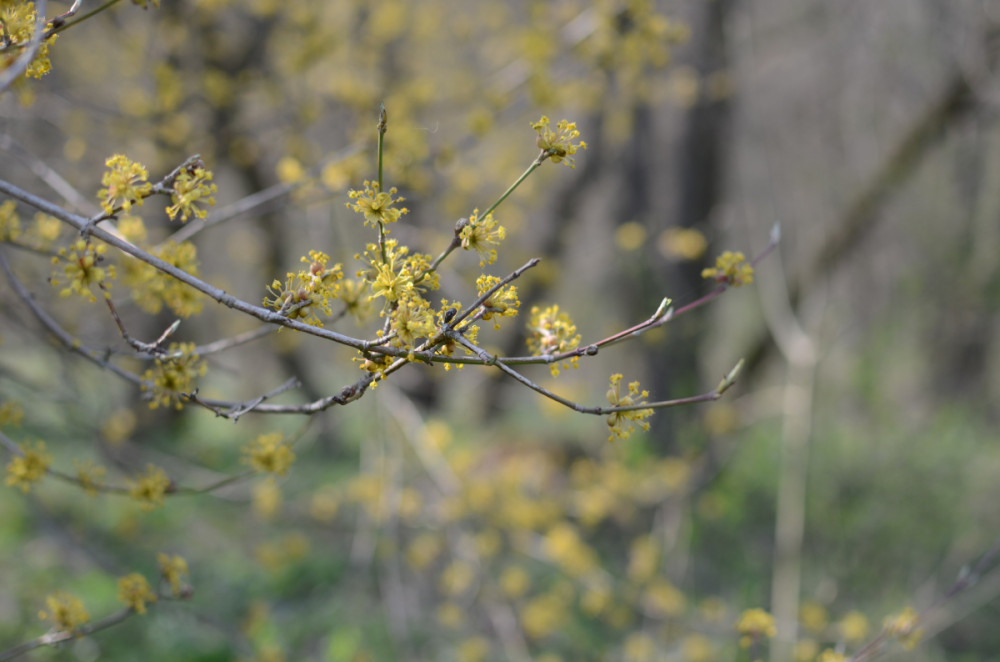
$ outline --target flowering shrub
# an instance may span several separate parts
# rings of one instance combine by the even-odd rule
[[[575,168],[594,155],[574,120],[541,118],[517,122],[516,139],[487,142],[504,109],[497,89],[466,90],[448,75],[375,84],[406,61],[406,30],[438,40],[441,20],[460,33],[473,28],[433,2],[420,10],[392,0],[351,8],[349,3],[235,3],[219,0],[162,7],[166,41],[141,85],[119,84],[112,72],[94,74],[94,90],[114,79],[107,101],[129,122],[152,131],[87,171],[89,193],[62,206],[0,179],[0,261],[14,300],[61,351],[99,369],[63,384],[81,392],[91,424],[72,430],[57,414],[65,444],[19,441],[19,425],[46,428],[45,408],[0,401],[0,443],[8,453],[5,483],[25,498],[58,499],[64,487],[108,505],[108,521],[87,532],[96,540],[113,536],[140,550],[166,538],[175,547],[193,545],[191,532],[156,528],[179,512],[219,545],[189,565],[188,556],[159,552],[128,563],[157,563],[158,582],[137,571],[104,582],[119,602],[57,590],[37,600],[49,632],[0,654],[2,659],[97,632],[192,596],[213,578],[213,560],[243,574],[239,606],[223,627],[253,659],[297,659],[265,601],[269,589],[323,563],[354,525],[348,556],[357,567],[377,566],[382,602],[396,646],[426,645],[429,659],[684,659],[713,660],[746,647],[756,656],[784,628],[765,610],[689,593],[669,559],[679,553],[676,513],[693,507],[704,458],[677,450],[649,452],[648,432],[658,410],[720,400],[739,378],[740,362],[711,390],[666,400],[613,369],[594,383],[570,378],[576,368],[604,370],[603,360],[619,343],[660,339],[673,320],[753,281],[755,266],[775,247],[776,237],[755,257],[725,250],[702,274],[707,293],[676,309],[668,299],[639,323],[619,323],[601,308],[602,322],[570,316],[592,301],[539,302],[532,278],[545,256],[520,258],[533,244],[524,211],[571,171],[545,167],[546,161]],[[484,58],[516,53],[523,97],[544,108],[578,96],[590,113],[609,95],[644,100],[643,72],[662,68],[687,31],[642,0],[581,4],[574,25],[590,36],[564,47],[567,4],[538,5],[537,27],[484,47]],[[566,424],[586,442],[568,451],[524,423],[526,441],[508,445],[490,425],[438,421],[413,404],[407,379],[456,378],[464,366],[523,387],[558,413],[581,413],[595,425]],[[58,48],[71,49],[75,25],[111,10],[110,2],[79,16],[79,1],[61,16],[39,16],[34,2],[0,0],[0,73],[14,71],[23,103],[33,101],[24,78],[60,77]],[[819,605],[799,618],[815,650],[802,659],[838,660],[847,644],[863,652],[869,621],[855,611],[834,622]],[[303,618],[304,637],[323,637],[330,659],[377,659],[357,632],[324,614],[320,624]],[[308,127],[321,115],[319,98],[336,105],[357,146],[335,157],[318,156]],[[431,146],[417,119],[437,94],[447,95],[445,130],[483,140],[483,147],[460,151],[457,142]],[[918,613],[906,611],[885,621],[878,641],[914,647],[922,635]],[[662,235],[670,254],[694,262],[707,250],[705,236],[694,228]],[[274,47],[278,88],[258,87],[257,72],[233,71]],[[204,66],[182,75],[174,66],[189,57],[184,34],[205,30]],[[249,213],[269,232],[233,231],[215,242],[207,230]],[[550,78],[560,48],[572,65],[595,73],[568,84]],[[123,30],[117,66],[124,78],[145,51]],[[257,134],[287,129],[287,154],[269,159]],[[63,151],[75,163],[97,147],[69,139]],[[347,473],[329,456],[357,450],[359,470]],[[428,214],[434,178],[448,173],[449,183]],[[31,279],[47,277],[58,298],[32,292]],[[279,197],[297,209],[278,220],[268,205]],[[260,387],[277,369],[296,372],[282,384]],[[221,502],[253,523],[235,530],[233,511],[210,512]],[[275,183],[242,196],[242,184],[272,177]],[[276,114],[273,126],[253,114],[270,105]],[[260,29],[241,54],[226,49]],[[306,362],[294,351],[307,343],[315,351]],[[176,156],[194,144],[207,156]],[[387,94],[371,130],[378,92]],[[485,175],[520,171],[502,183]],[[599,633],[593,642],[575,639],[583,631]],[[505,343],[519,332],[523,351]],[[420,644],[422,630],[440,641]],[[465,392],[449,405],[468,406]],[[563,276],[554,268],[537,279]]]

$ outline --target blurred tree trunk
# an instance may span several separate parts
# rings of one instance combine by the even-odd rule
[[[671,227],[696,228],[710,237],[714,213],[724,196],[728,142],[731,120],[731,102],[725,97],[714,99],[701,94],[696,102],[683,114],[675,162],[662,160],[659,168],[649,145],[659,119],[647,105],[635,108],[631,143],[625,151],[623,167],[619,171],[620,205],[615,216],[619,224],[641,218],[654,236]],[[657,349],[651,349],[651,370],[644,382],[655,399],[675,398],[695,394],[705,387],[698,373],[698,343],[705,319],[699,310],[668,325],[669,339]],[[650,241],[637,296],[630,300],[630,319],[641,320],[649,316],[664,295],[682,301],[695,298],[705,287],[700,275],[705,260],[672,262],[656,251],[656,241]],[[726,24],[735,0],[715,0],[698,4],[691,18],[692,40],[686,53],[687,64],[693,68],[701,81],[728,68]],[[676,206],[672,214],[658,217],[651,193],[663,187],[666,179],[675,176],[675,184],[667,187],[675,192]],[[697,410],[690,409],[654,418],[655,435],[673,437],[677,422],[698,414]]]

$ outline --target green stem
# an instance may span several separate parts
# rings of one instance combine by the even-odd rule
[[[477,218],[484,218],[491,213],[514,192],[519,185],[536,169],[540,166],[549,155],[547,151],[543,150],[539,155],[517,180],[485,211]],[[430,273],[434,272],[443,260],[460,245],[454,240],[432,263],[428,268],[414,279],[414,283],[419,283]]]
[[[488,209],[479,216],[479,218],[484,218],[494,211],[501,203],[505,201],[528,176],[543,163],[544,159],[549,155],[544,149],[540,154],[525,171]]]
[[[383,192],[383,163],[384,137],[387,130],[387,112],[383,101],[380,106],[377,128],[378,135],[377,144],[377,171],[378,177],[376,194]],[[379,238],[378,241],[383,264],[387,262],[387,253],[385,243],[385,229],[384,224],[379,218],[378,223]]]
[[[118,3],[121,0],[109,0],[109,1],[89,12],[80,16],[77,20],[66,23],[49,31],[45,38],[57,34],[86,20],[96,15]]]

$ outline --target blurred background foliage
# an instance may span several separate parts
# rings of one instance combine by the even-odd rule
[[[310,418],[245,415],[236,425],[190,406],[179,412],[149,409],[139,390],[53,346],[9,285],[0,290],[0,404],[24,410],[19,424],[6,416],[2,431],[20,442],[43,439],[63,472],[82,459],[109,466],[109,482],[121,484],[152,461],[182,486],[198,487],[244,471],[240,448],[261,434],[279,431],[295,439],[296,464],[283,478],[250,478],[205,495],[176,495],[151,513],[118,495],[84,496],[81,490],[49,478],[26,494],[4,487],[0,506],[0,650],[45,632],[37,613],[56,589],[80,596],[94,620],[117,609],[115,578],[136,570],[155,580],[157,552],[183,555],[191,568],[192,600],[152,604],[147,614],[66,646],[27,654],[37,660],[454,660],[747,660],[733,625],[747,607],[774,610],[781,634],[769,652],[773,659],[811,661],[828,646],[855,652],[889,613],[928,608],[991,543],[998,529],[1000,386],[1000,195],[991,183],[1000,164],[996,114],[997,6],[970,0],[839,2],[816,0],[524,1],[178,0],[144,10],[124,2],[64,31],[50,49],[52,72],[0,96],[0,176],[82,214],[93,214],[105,158],[121,152],[147,165],[154,180],[197,152],[215,173],[219,200],[195,241],[203,278],[254,303],[310,249],[324,250],[351,275],[356,254],[371,237],[345,205],[348,190],[375,176],[375,119],[380,101],[388,108],[386,181],[404,193],[411,212],[393,233],[416,250],[436,254],[450,242],[455,220],[489,204],[537,155],[530,123],[543,114],[576,120],[589,147],[574,169],[543,167],[497,212],[510,234],[494,272],[502,275],[538,255],[544,264],[518,281],[523,310],[556,302],[573,316],[586,343],[645,320],[665,295],[682,305],[711,289],[699,274],[723,248],[756,253],[779,222],[783,245],[758,269],[757,282],[634,342],[606,351],[552,380],[543,367],[533,378],[585,404],[602,403],[609,373],[623,372],[662,399],[706,392],[741,356],[749,361],[742,382],[718,404],[657,412],[651,431],[610,446],[601,420],[575,415],[482,368],[405,370],[355,404]],[[280,401],[306,401],[336,392],[359,376],[350,351],[285,331],[211,357],[201,395],[238,400],[256,397],[295,375],[303,384]],[[1,249],[41,303],[82,341],[117,353],[126,348],[102,307],[52,296],[47,253],[72,240],[71,231],[18,206],[24,236]],[[952,601],[909,660],[984,660],[1000,648],[993,583],[986,581]],[[180,325],[179,338],[202,344],[254,328],[249,319],[210,305]],[[441,296],[470,300],[478,260],[460,255],[443,266]],[[131,334],[153,339],[175,318],[167,310],[151,316],[117,292]],[[524,332],[511,325],[486,341],[489,349],[524,355]],[[149,204],[140,210],[155,243],[178,235],[164,214]],[[242,214],[233,206],[261,191],[269,200]]]

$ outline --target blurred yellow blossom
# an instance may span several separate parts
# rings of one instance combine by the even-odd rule
[[[754,268],[746,259],[742,252],[725,251],[717,258],[715,267],[707,268],[702,271],[702,278],[714,280],[721,283],[726,283],[734,287],[752,283],[754,276]]]
[[[59,591],[46,597],[46,609],[39,612],[39,618],[43,620],[51,620],[55,631],[69,632],[90,621],[90,616],[80,599],[66,592]]]
[[[295,455],[290,446],[284,439],[283,433],[277,432],[258,436],[255,440],[243,446],[243,462],[249,465],[259,473],[271,473],[281,476],[285,475],[295,459]]]
[[[40,481],[47,471],[52,462],[52,455],[46,451],[45,442],[37,441],[32,448],[26,445],[20,445],[23,455],[15,456],[8,464],[6,468],[7,477],[5,481],[8,486],[17,487],[25,493],[29,492],[32,484]]]
[[[144,511],[150,511],[163,504],[165,495],[172,490],[172,483],[163,470],[151,464],[147,464],[146,473],[133,480],[128,480],[129,492],[132,499],[138,502]]]
[[[760,608],[747,609],[742,613],[736,625],[737,632],[741,635],[740,640],[741,647],[747,648],[756,641],[762,638],[773,638],[776,633],[775,619],[772,615]]]
[[[98,192],[98,196],[105,213],[109,215],[113,213],[118,209],[130,210],[133,204],[142,205],[143,198],[149,195],[152,186],[147,180],[148,175],[146,169],[142,164],[132,161],[123,155],[117,154],[107,159],[105,165],[110,169],[102,176],[102,184],[107,187]]]
[[[172,594],[175,598],[181,595],[181,577],[190,574],[186,560],[180,556],[176,555],[172,556],[164,553],[159,553],[157,557],[162,578],[170,585]]]
[[[139,614],[145,614],[147,603],[154,602],[158,599],[145,577],[138,573],[132,573],[119,579],[117,596],[120,601]]]

